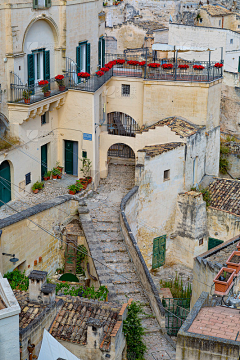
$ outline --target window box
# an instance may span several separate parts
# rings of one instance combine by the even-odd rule
[[[216,276],[213,281],[215,284],[215,290],[216,292],[225,293],[229,288],[232,284],[234,276],[236,275],[236,271],[230,268],[223,267]],[[225,278],[225,274],[226,272],[226,276]]]
[[[226,262],[228,268],[232,269],[236,271],[236,274],[238,274],[240,270],[240,251],[233,251],[232,253]]]

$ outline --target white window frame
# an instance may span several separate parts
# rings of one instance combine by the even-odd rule
[[[44,64],[43,51],[39,52],[35,52],[34,55],[35,74],[35,82],[37,85],[38,81],[43,80],[44,76]],[[38,69],[37,65],[38,59],[39,58],[40,66],[39,79],[37,75],[38,73]]]
[[[82,68],[79,70],[82,72],[86,72],[87,64],[86,58],[87,48],[87,43],[82,44],[78,45],[81,47],[81,55],[80,64],[82,64]]]

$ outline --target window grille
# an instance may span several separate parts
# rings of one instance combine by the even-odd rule
[[[122,96],[130,96],[130,85],[122,84]]]
[[[31,182],[31,172],[30,172],[26,174],[25,177],[25,181],[26,185],[30,184]]]

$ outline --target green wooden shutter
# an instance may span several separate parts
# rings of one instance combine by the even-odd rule
[[[105,40],[106,39],[102,38],[102,64],[104,67],[105,63]]]
[[[101,59],[102,61],[101,54],[101,47],[102,49],[101,43],[101,39],[99,39],[98,44],[98,63],[100,67],[102,67],[101,64],[102,66]]]
[[[77,68],[78,66],[77,71],[77,73],[80,72],[81,68],[80,64],[81,56],[81,48],[82,47],[78,46],[76,48],[76,58]]]
[[[87,46],[86,57],[86,66],[87,64],[86,68],[86,72],[90,73],[90,55],[91,57],[90,52],[90,43],[87,43],[86,46]]]
[[[153,249],[152,264],[152,268],[154,269],[164,265],[165,261],[166,242],[166,235],[164,235],[153,239]]]
[[[48,50],[49,51],[44,51],[43,55],[44,57],[44,80],[50,80],[50,51]]]
[[[38,0],[33,0],[33,8],[36,9],[38,8]]]
[[[49,8],[50,6],[51,8],[51,0],[45,0],[45,7]]]
[[[208,242],[208,250],[210,250],[215,247],[223,243],[224,241],[214,238],[209,237]]]
[[[35,82],[35,74],[34,59],[34,55],[32,54],[28,54],[27,58],[28,64],[28,86],[33,86]]]
[[[240,72],[240,58],[239,56],[238,68],[238,72]]]

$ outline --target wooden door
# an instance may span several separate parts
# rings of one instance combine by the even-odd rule
[[[154,269],[164,265],[165,261],[166,243],[166,235],[164,235],[153,239],[153,251],[152,264],[152,268]]]

